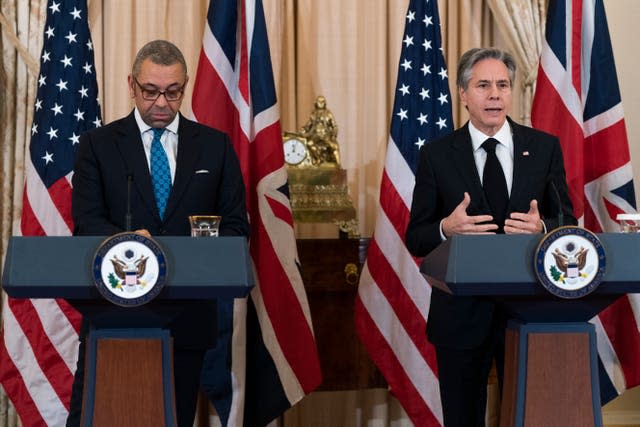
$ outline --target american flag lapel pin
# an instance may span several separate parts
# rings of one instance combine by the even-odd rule
[[[529,154],[529,151],[523,151],[522,154],[522,156],[529,156],[530,152]]]

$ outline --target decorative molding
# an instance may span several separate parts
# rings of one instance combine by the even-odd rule
[[[640,410],[604,410],[602,415],[603,419],[603,423],[605,427],[623,426],[627,427],[629,426],[640,427]]]

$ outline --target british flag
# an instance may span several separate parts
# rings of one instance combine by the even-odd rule
[[[426,339],[426,326],[431,294],[430,287],[419,270],[419,260],[411,256],[404,244],[404,238],[409,218],[420,148],[438,137],[451,132],[453,127],[447,70],[442,50],[437,0],[412,0],[409,5],[401,50],[391,128],[380,192],[380,204],[377,214],[376,225],[360,280],[355,308],[355,317],[357,332],[369,354],[387,380],[391,391],[398,399],[416,426],[438,426],[442,424],[442,414],[434,349]]]
[[[22,235],[54,236],[70,235],[73,228],[71,216],[71,178],[74,154],[82,132],[101,125],[101,119],[92,45],[88,25],[86,0],[52,0],[48,2],[43,46],[40,58],[40,69],[28,157],[25,163],[26,184],[24,189],[21,228]],[[14,405],[24,426],[64,425],[69,411],[71,387],[76,366],[80,315],[63,300],[17,300],[5,298],[2,313],[4,330],[0,342],[0,382]]]
[[[212,0],[209,6],[192,102],[195,120],[226,132],[231,138],[240,162],[247,193],[247,204],[251,225],[250,251],[254,265],[257,285],[252,292],[250,300],[236,300],[233,308],[219,302],[219,326],[233,316],[233,325],[229,325],[228,347],[231,351],[231,365],[233,376],[226,376],[226,380],[218,378],[225,354],[220,354],[221,345],[206,361],[212,372],[203,374],[203,383],[226,425],[265,425],[318,386],[321,381],[320,367],[308,304],[300,273],[289,198],[280,124],[262,0]],[[230,385],[234,395],[224,397],[225,381]]]
[[[542,50],[532,113],[532,123],[535,127],[559,136],[564,155],[567,178],[575,215],[583,226],[595,232],[611,232],[620,230],[615,217],[620,213],[635,213],[636,207],[629,150],[622,105],[605,12],[602,0],[550,0],[548,8],[545,42]],[[626,389],[640,384],[640,297],[631,294],[618,300],[593,320],[598,334],[598,352],[607,375],[601,375],[602,398],[605,402]]]

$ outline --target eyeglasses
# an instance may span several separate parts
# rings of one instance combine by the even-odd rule
[[[164,95],[167,101],[177,101],[183,96],[184,92],[184,85],[177,88],[169,88],[163,91],[156,89],[150,89],[141,85],[135,77],[134,78],[135,82],[141,90],[142,98],[149,101],[155,101],[162,95]]]

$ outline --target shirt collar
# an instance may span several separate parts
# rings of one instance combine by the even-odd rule
[[[140,131],[141,135],[151,129],[151,126],[144,122],[141,116],[137,107],[134,110],[134,116],[137,124]],[[175,134],[178,134],[179,120],[180,114],[176,114],[173,120],[165,129],[170,131]]]
[[[506,119],[503,125],[493,137],[495,139],[501,144],[505,146],[510,150],[512,149],[513,141],[510,126]],[[471,138],[472,145],[474,152],[479,149],[480,149],[483,142],[490,137],[479,130],[469,121],[468,125],[469,131]]]

